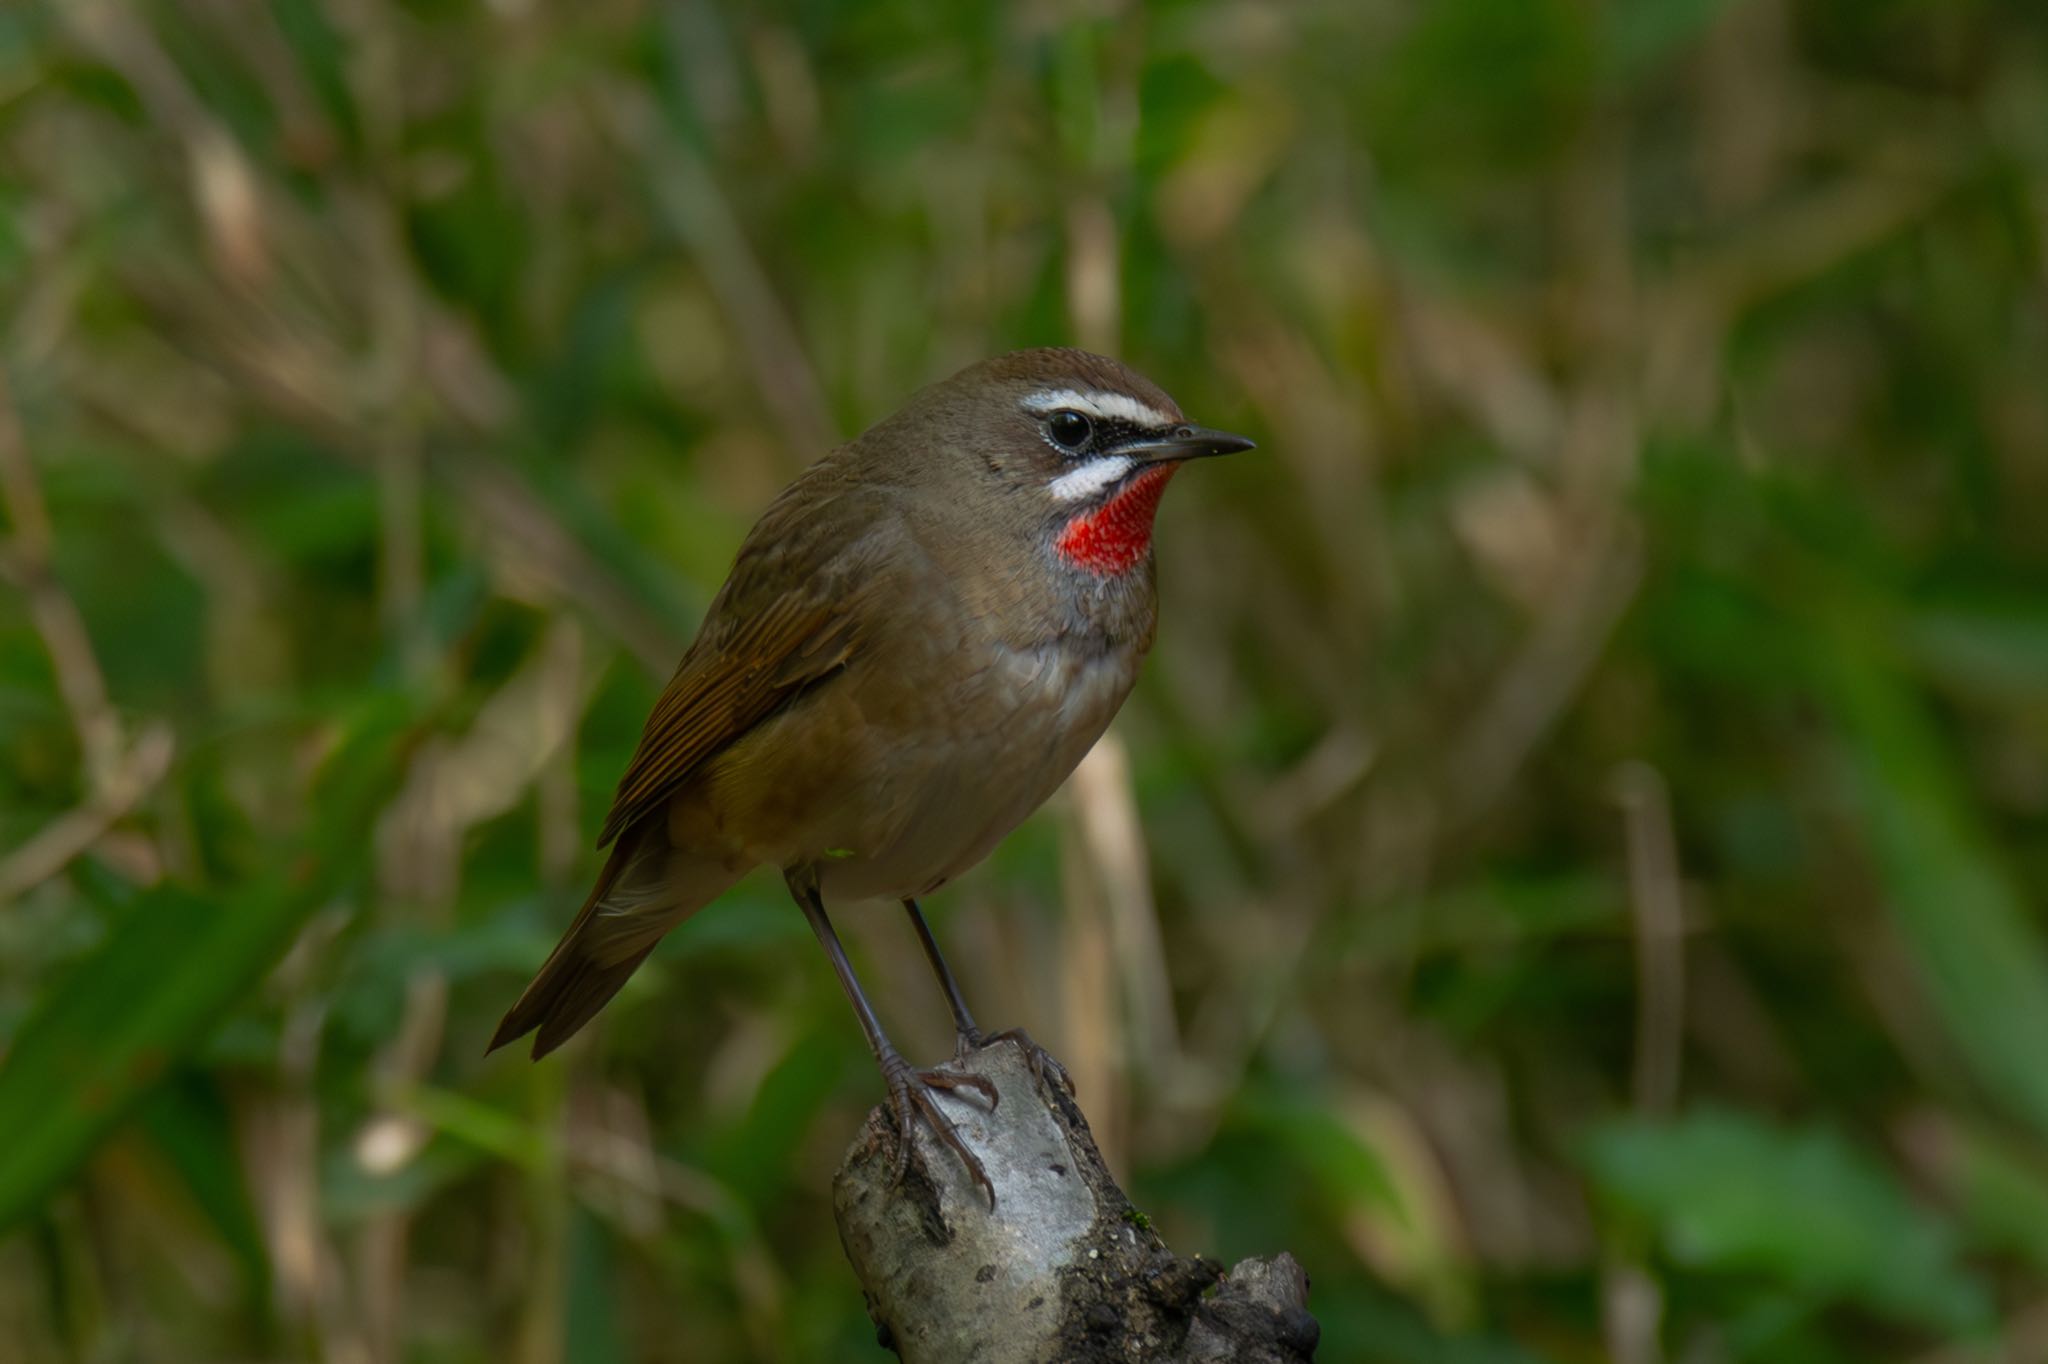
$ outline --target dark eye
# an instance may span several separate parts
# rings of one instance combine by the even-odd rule
[[[1058,410],[1047,419],[1047,430],[1052,440],[1061,447],[1070,450],[1079,450],[1087,444],[1093,433],[1092,423],[1086,415],[1072,410]]]

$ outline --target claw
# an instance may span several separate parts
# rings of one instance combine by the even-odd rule
[[[990,1111],[994,1113],[999,1103],[999,1092],[993,1082],[986,1077],[978,1074],[935,1069],[915,1072],[916,1076],[928,1086],[952,1091],[964,1088],[974,1089],[988,1100]]]
[[[937,1087],[951,1092],[962,1088],[975,1088],[989,1098],[992,1112],[997,1098],[994,1085],[982,1076],[935,1070],[916,1071],[900,1056],[893,1053],[883,1061],[883,1071],[889,1087],[892,1112],[896,1120],[898,1143],[892,1185],[900,1185],[906,1175],[913,1146],[914,1121],[921,1116],[934,1135],[958,1157],[974,1181],[985,1191],[991,1212],[996,1206],[996,1193],[983,1165],[933,1099],[932,1090]]]
[[[1037,1044],[1023,1028],[1017,1027],[986,1035],[977,1030],[958,1034],[956,1042],[956,1058],[963,1060],[970,1054],[999,1043],[1010,1043],[1020,1048],[1036,1083],[1043,1087],[1048,1074],[1052,1075],[1071,1098],[1076,1094],[1074,1084],[1064,1066],[1046,1050]]]

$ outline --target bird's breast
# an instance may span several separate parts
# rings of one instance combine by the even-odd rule
[[[842,896],[923,894],[975,865],[1055,791],[1105,730],[1134,683],[1139,660],[1136,650],[1101,651],[1050,644],[1036,648],[993,646],[949,686],[932,687],[920,723],[887,726],[887,740],[869,749],[870,764],[853,783],[856,793],[813,841],[829,841],[835,854],[819,868],[829,891]]]

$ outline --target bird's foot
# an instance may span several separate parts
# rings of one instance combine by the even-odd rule
[[[983,1076],[944,1070],[917,1070],[892,1049],[882,1058],[881,1068],[890,1093],[890,1106],[896,1122],[898,1145],[892,1185],[900,1185],[906,1174],[913,1147],[914,1124],[920,1116],[940,1141],[957,1155],[975,1183],[984,1189],[992,1212],[996,1202],[995,1190],[980,1159],[970,1150],[956,1128],[936,1104],[932,1090],[975,1089],[988,1099],[992,1112],[999,1100],[994,1084]]]
[[[991,1034],[983,1034],[977,1029],[957,1034],[956,1058],[963,1060],[972,1053],[1000,1043],[1014,1044],[1020,1049],[1036,1083],[1043,1086],[1049,1074],[1071,1098],[1075,1093],[1075,1087],[1065,1067],[1046,1050],[1035,1042],[1023,1028],[1018,1027]]]

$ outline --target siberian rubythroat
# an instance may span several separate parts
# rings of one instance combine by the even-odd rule
[[[599,838],[613,849],[579,915],[494,1034],[493,1049],[538,1028],[535,1058],[562,1044],[606,1003],[667,932],[761,863],[778,866],[836,970],[886,1079],[899,1132],[898,1175],[911,1150],[911,1123],[921,1115],[994,1197],[980,1163],[933,1101],[930,1086],[992,1088],[977,1076],[913,1069],[887,1040],[826,917],[825,901],[888,897],[901,901],[950,1002],[963,1052],[991,1041],[977,1030],[916,902],[973,865],[1059,786],[1102,733],[1130,691],[1156,628],[1152,522],[1163,488],[1185,461],[1252,448],[1245,438],[1192,425],[1158,386],[1114,360],[1071,349],[1031,349],[995,357],[916,394],[901,410],[819,460],[774,500],[753,530],[647,723]],[[1039,1071],[1048,1059],[1018,1033]]]

